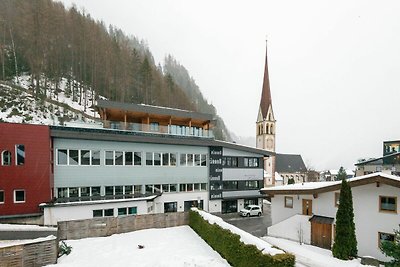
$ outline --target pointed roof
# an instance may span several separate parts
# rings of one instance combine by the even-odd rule
[[[260,106],[263,118],[266,118],[268,111],[270,105],[272,105],[272,101],[270,89],[269,76],[268,69],[267,50],[267,46],[266,49],[265,66],[264,73],[264,77],[262,91]]]

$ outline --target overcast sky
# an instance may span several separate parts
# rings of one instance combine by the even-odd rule
[[[306,164],[319,170],[343,167],[352,168],[357,159],[367,157],[378,157],[382,155],[382,141],[400,139],[400,1],[337,1],[318,0],[314,1],[260,1],[204,0],[200,1],[184,0],[117,0],[109,1],[87,0],[63,0],[67,7],[76,2],[77,8],[83,8],[95,18],[116,26],[126,33],[146,40],[157,62],[162,62],[165,55],[172,54],[181,64],[185,66],[196,81],[205,97],[214,104],[229,129],[237,135],[255,137],[255,123],[260,102],[265,56],[265,39],[268,38],[268,56],[273,108],[277,122],[277,152],[301,154]]]

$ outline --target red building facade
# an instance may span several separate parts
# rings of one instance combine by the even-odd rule
[[[23,215],[32,215],[41,213],[39,206],[40,203],[51,201],[52,176],[51,165],[51,146],[50,131],[48,126],[10,123],[0,123],[0,218],[5,217]]]

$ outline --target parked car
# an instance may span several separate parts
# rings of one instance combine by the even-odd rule
[[[256,216],[261,216],[262,212],[261,207],[257,205],[249,205],[242,209],[240,211],[240,215],[245,217]]]

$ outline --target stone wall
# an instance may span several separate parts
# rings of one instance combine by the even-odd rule
[[[189,221],[189,217],[188,212],[178,212],[174,213],[163,213],[155,214],[137,215],[121,217],[106,217],[83,220],[65,221],[58,223],[58,236],[59,240],[65,240],[78,239],[90,237],[100,237],[109,236],[114,234],[123,233],[146,229],[153,228],[164,228],[184,225],[188,225]]]
[[[0,266],[14,267],[37,266],[43,266],[57,263],[58,243],[57,239],[54,236],[54,238],[41,241],[23,244],[5,247],[0,248]]]

